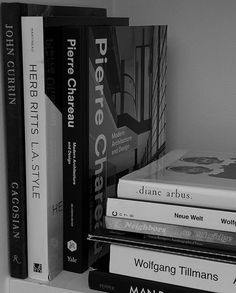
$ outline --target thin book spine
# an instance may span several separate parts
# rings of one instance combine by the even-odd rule
[[[86,238],[88,223],[88,205],[85,198],[89,196],[84,190],[84,181],[87,180],[84,168],[84,162],[86,159],[86,148],[88,148],[87,140],[88,134],[84,132],[84,127],[88,127],[83,120],[84,116],[83,112],[86,112],[86,96],[83,92],[82,78],[87,79],[85,58],[82,55],[86,47],[86,43],[82,41],[84,30],[82,26],[79,28],[63,28],[62,33],[62,42],[63,54],[62,52],[63,68],[62,89],[64,98],[63,117],[63,153],[64,209],[64,269],[76,272],[81,273],[87,269],[88,265],[87,261],[88,253]]]
[[[107,229],[140,234],[140,237],[145,237],[148,239],[159,239],[182,243],[190,244],[205,247],[213,248],[217,249],[222,250],[236,251],[236,237],[235,233],[208,229],[204,229],[179,225],[154,222],[147,221],[105,216],[105,224]]]
[[[48,256],[45,250],[47,243],[46,235],[47,219],[46,193],[47,181],[45,169],[46,169],[46,155],[45,150],[46,138],[42,128],[45,128],[45,101],[43,97],[44,87],[44,71],[43,36],[43,26],[40,18],[34,18],[22,17],[22,44],[23,60],[24,94],[25,116],[25,137],[26,157],[27,199],[27,209],[28,245],[28,265],[29,277],[37,279],[37,270],[41,275],[45,266],[45,279],[47,280],[48,273],[47,266],[47,262]],[[41,253],[35,259],[35,253]],[[35,225],[38,220],[38,229]]]
[[[24,8],[16,3],[2,3],[2,31],[3,57],[5,108],[6,130],[7,152],[8,202],[9,229],[8,233],[9,237],[9,264],[10,276],[18,278],[25,278],[28,276],[27,265],[27,240],[26,207],[25,167],[24,123],[23,108],[22,58],[21,53],[21,27],[19,24],[20,16]]]
[[[181,225],[191,227],[216,230],[220,231],[235,232],[236,228],[235,212],[230,211],[202,208],[189,206],[173,205],[163,203],[159,203],[145,202],[125,199],[115,198],[108,198],[107,203],[107,210],[106,212],[107,216],[111,216],[116,217],[125,218],[170,224]]]
[[[189,293],[190,289],[186,287],[165,283],[157,282],[149,280],[122,275],[101,271],[95,269],[90,271],[89,272],[88,280],[89,288],[95,290],[111,293],[119,293],[144,292],[167,293]],[[205,291],[191,288],[191,293],[206,293],[210,291]]]
[[[210,290],[210,292],[227,293],[234,293],[236,286],[236,267],[235,263],[228,263],[221,261],[213,260],[206,258],[197,258],[192,256],[177,254],[155,250],[139,249],[139,248],[111,245],[109,271],[113,273],[160,282],[202,290]]]
[[[28,267],[29,277],[45,281],[52,279],[62,268],[62,214],[59,210],[62,203],[62,120],[60,112],[52,101],[45,93],[45,81],[44,32],[43,17],[22,17],[22,24],[23,62],[24,82],[25,125],[26,165],[27,191],[28,259]]]
[[[129,180],[121,179],[119,182],[117,195],[119,198],[123,198],[139,200],[152,201],[175,204],[188,205],[203,207],[226,209],[231,209],[236,203],[235,191],[231,190],[226,190],[214,188],[206,187],[206,188],[198,186],[182,185],[173,183],[153,182],[148,182],[144,180]]]

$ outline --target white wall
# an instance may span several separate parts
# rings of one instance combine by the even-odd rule
[[[168,112],[168,149],[176,148],[209,149],[231,151],[236,151],[236,16],[236,1],[232,0],[135,0],[115,0],[114,12],[118,15],[131,15],[131,24],[168,24]]]

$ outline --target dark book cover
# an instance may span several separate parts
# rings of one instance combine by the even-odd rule
[[[105,292],[114,293],[129,293],[133,292],[138,293],[146,293],[150,292],[157,293],[189,293],[191,289],[191,293],[199,293],[210,292],[206,291],[170,284],[172,283],[167,283],[157,282],[139,278],[122,275],[107,272],[107,271],[93,270],[89,271],[88,284],[90,289],[97,290]]]
[[[135,233],[119,231],[105,229],[103,228],[91,234],[89,234],[88,238],[90,241],[97,242],[112,244],[122,245],[126,246],[137,247],[144,249],[155,250],[172,251],[177,254],[182,254],[193,255],[198,256],[204,258],[211,258],[215,260],[221,260],[236,263],[236,253],[234,247],[225,246],[223,249],[223,245],[218,247],[215,245],[210,245],[203,243],[190,241],[186,239],[176,239],[165,237],[152,237]]]
[[[64,78],[63,87],[64,105],[63,109],[64,165],[64,218],[65,228],[64,251],[65,259],[64,268],[79,272],[84,270],[106,252],[106,245],[98,242],[87,242],[87,234],[104,226],[104,218],[107,196],[116,196],[117,182],[120,177],[136,169],[161,156],[165,150],[166,70],[167,26],[145,26],[139,27],[117,26],[91,26],[86,28],[69,28],[64,30],[64,52],[63,56],[64,64],[62,74]]]
[[[9,236],[9,247],[10,273],[12,277],[25,278],[28,276],[27,269],[27,246],[26,211],[26,196],[25,173],[25,156],[24,133],[23,87],[22,74],[22,53],[21,32],[20,17],[30,15],[51,15],[89,15],[106,16],[106,9],[102,8],[95,8],[58,6],[18,3],[2,3],[1,7],[2,27],[2,49],[4,72],[5,115],[6,119],[6,136],[7,150],[8,176]]]

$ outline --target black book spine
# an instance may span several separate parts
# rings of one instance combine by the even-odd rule
[[[121,275],[101,271],[97,270],[89,271],[88,284],[90,289],[92,289],[110,293],[129,293],[134,292],[139,293],[144,292],[167,293],[206,293],[210,291],[206,291],[170,284],[158,282]]]
[[[88,247],[86,239],[87,234],[89,214],[87,201],[88,195],[85,189],[87,176],[85,166],[87,158],[87,150],[88,146],[87,139],[88,133],[85,133],[84,128],[86,127],[83,114],[87,111],[85,102],[86,98],[82,87],[84,82],[87,83],[86,66],[86,59],[83,55],[86,47],[86,42],[83,37],[85,32],[82,27],[78,28],[64,28],[62,34],[62,44],[63,52],[62,56],[63,64],[62,77],[63,107],[63,173],[64,195],[64,254],[64,269],[75,272],[81,273],[87,269],[88,265]]]
[[[20,17],[25,7],[18,4],[12,4],[2,3],[2,28],[3,60],[4,91],[5,99],[6,138],[7,148],[7,184],[8,194],[9,236],[9,248],[10,270],[10,276],[18,278],[26,278],[28,274],[27,271],[27,241],[26,218],[26,201],[25,178],[25,163],[24,140],[24,125],[23,102],[22,66],[21,53],[21,34]]]

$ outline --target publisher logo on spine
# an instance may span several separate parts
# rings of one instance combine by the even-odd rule
[[[112,211],[112,216],[117,216],[118,215],[117,211]]]
[[[77,243],[75,241],[71,240],[67,242],[67,246],[68,250],[71,250],[69,251],[73,252],[77,250]]]

